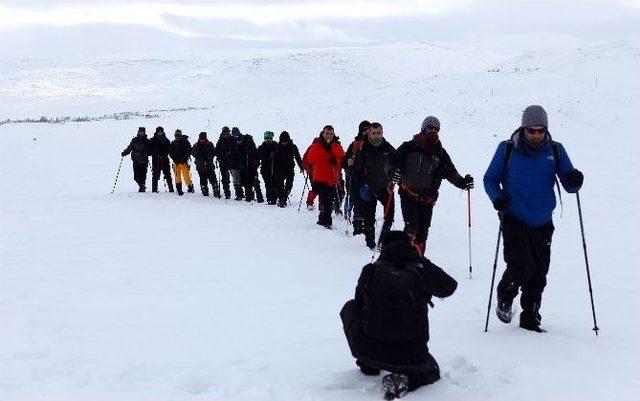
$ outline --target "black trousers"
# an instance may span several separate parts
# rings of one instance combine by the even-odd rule
[[[387,206],[387,203],[392,195],[389,194],[386,189],[382,189],[373,193],[371,201],[366,201],[360,198],[358,193],[358,197],[361,207],[362,216],[364,221],[364,226],[365,236],[368,237],[375,234],[376,209],[378,203],[382,204],[385,215],[382,228],[382,232],[385,233],[390,230],[394,219],[394,203],[392,199],[389,204],[389,210],[385,210]]]
[[[257,169],[245,169],[240,171],[241,179],[244,189],[245,201],[252,201],[255,197],[258,202],[263,202],[263,197],[261,189],[260,182]]]
[[[134,181],[139,185],[140,189],[146,189],[146,179],[148,166],[148,162],[146,163],[138,163],[134,161],[133,163]]]
[[[426,344],[382,341],[367,338],[363,331],[363,324],[360,310],[354,300],[350,300],[344,306],[340,313],[344,332],[352,355],[356,360],[356,365],[373,370],[385,370],[396,373],[407,374],[409,381],[409,392],[422,386],[434,383],[440,379],[440,369],[435,359],[429,352]]]
[[[270,204],[275,205],[278,197],[277,182],[275,175],[271,169],[266,169],[268,170],[261,169],[261,173],[265,186],[265,192],[267,203]]]
[[[227,166],[223,166],[221,163],[220,168],[222,186],[224,191],[225,197],[230,197],[230,170]]]
[[[293,168],[291,170],[284,173],[282,172],[279,173],[276,181],[277,193],[278,201],[282,204],[286,204],[287,200],[292,189],[295,175]]]
[[[219,196],[219,188],[217,180],[215,174],[214,166],[210,164],[205,164],[195,167],[199,175],[200,185],[203,195],[209,195],[208,184],[210,183],[214,192],[214,196]]]
[[[166,181],[168,186],[172,188],[173,184],[169,160],[168,156],[158,155],[153,155],[152,158],[152,190],[157,192],[158,186],[158,182],[160,178],[160,174],[162,173]]]
[[[522,309],[521,319],[535,319],[539,324],[540,318],[539,310],[543,291],[546,285],[546,276],[549,271],[551,243],[554,227],[552,221],[540,227],[531,227],[512,217],[504,216],[502,226],[502,232],[504,243],[504,257],[507,267],[497,288],[498,301],[511,303],[521,289],[521,296],[520,301]]]
[[[320,200],[320,211],[318,221],[319,224],[327,226],[332,224],[332,215],[333,207],[334,203],[337,198],[336,193],[336,186],[330,186],[324,183],[314,182],[312,186],[313,191],[317,194]]]
[[[420,243],[426,242],[432,218],[433,205],[419,203],[400,192],[401,207],[404,223],[404,232],[411,236],[415,242]]]

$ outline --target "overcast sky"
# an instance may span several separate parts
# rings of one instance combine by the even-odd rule
[[[102,1],[0,0],[0,30],[30,32],[58,27],[91,26],[136,26],[181,37],[215,41],[228,40],[239,42],[309,45],[319,44],[338,45],[374,44],[422,40],[449,41],[489,40],[492,36],[505,34],[520,35],[546,33],[565,35],[589,41],[640,37],[640,0],[568,1],[459,0],[455,1],[433,0],[417,1],[367,0],[245,1],[133,1],[111,0]]]

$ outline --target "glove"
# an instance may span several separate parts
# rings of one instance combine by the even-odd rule
[[[503,192],[501,194],[496,197],[493,201],[493,205],[495,210],[500,211],[504,211],[509,207],[510,203],[510,197],[507,193]]]
[[[366,184],[362,184],[359,188],[359,194],[361,199],[366,202],[370,202],[372,199],[372,194],[369,188]]]
[[[579,188],[582,186],[584,178],[583,174],[579,170],[575,169],[568,173],[567,178],[567,182],[571,187],[575,188]]]
[[[126,152],[122,151],[124,152],[121,152],[121,156],[123,157],[126,156]]]
[[[468,190],[474,188],[474,179],[471,175],[467,174],[466,176],[462,178],[462,184],[464,188],[464,189]]]

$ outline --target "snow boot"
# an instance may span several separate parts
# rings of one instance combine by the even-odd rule
[[[365,241],[366,245],[369,249],[374,250],[376,246],[375,236],[375,232],[373,227],[369,228],[368,226],[365,230]]]
[[[194,188],[193,184],[192,184],[188,186],[187,191],[189,193],[194,193]]]
[[[238,201],[244,199],[243,187],[238,185],[239,186],[234,186],[235,193],[236,195],[235,200]]]
[[[539,306],[537,303],[533,303],[532,308],[527,308],[521,312],[520,317],[520,321],[519,326],[524,329],[535,332],[542,333],[546,332],[546,330],[540,327],[541,321],[541,316],[539,313]]]
[[[499,320],[507,324],[511,322],[512,318],[512,303],[502,300],[499,297],[496,308],[496,314]]]
[[[152,183],[152,191],[153,193],[157,193],[158,191],[158,180],[153,180]]]
[[[384,392],[384,396],[385,400],[391,400],[402,397],[408,390],[409,381],[407,375],[395,373],[391,373],[384,376],[382,380],[382,385]]]
[[[354,218],[353,223],[353,236],[358,236],[356,235],[364,234],[364,223],[362,219],[358,217],[359,218]]]
[[[141,193],[147,192],[146,191],[146,187],[144,185],[140,185],[142,186],[139,186],[138,192]]]
[[[179,196],[182,196],[184,193],[182,187],[182,183],[176,183],[176,189]]]

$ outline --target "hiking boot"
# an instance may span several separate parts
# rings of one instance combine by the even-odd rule
[[[539,323],[534,320],[529,320],[521,319],[519,325],[522,328],[531,331],[539,333],[544,333],[548,331],[540,327]]]
[[[507,324],[511,322],[512,318],[512,303],[498,299],[496,310],[496,314],[499,320]]]
[[[315,224],[317,224],[324,227],[328,229],[332,229],[332,223],[330,222],[323,222],[319,221]]]
[[[139,190],[138,191],[139,193],[143,193],[146,192],[146,187],[144,186],[139,186]]]
[[[382,380],[382,386],[385,394],[384,396],[385,400],[391,400],[402,397],[408,390],[409,380],[407,375],[395,373],[391,373],[384,376]]]
[[[356,235],[364,234],[364,225],[362,220],[360,219],[354,219],[353,222],[353,236],[358,236]]]
[[[176,186],[177,192],[179,196],[182,196],[184,193],[182,187],[182,183],[177,183]]]
[[[194,193],[194,188],[193,184],[191,185],[189,185],[187,189],[187,192],[190,193]]]

